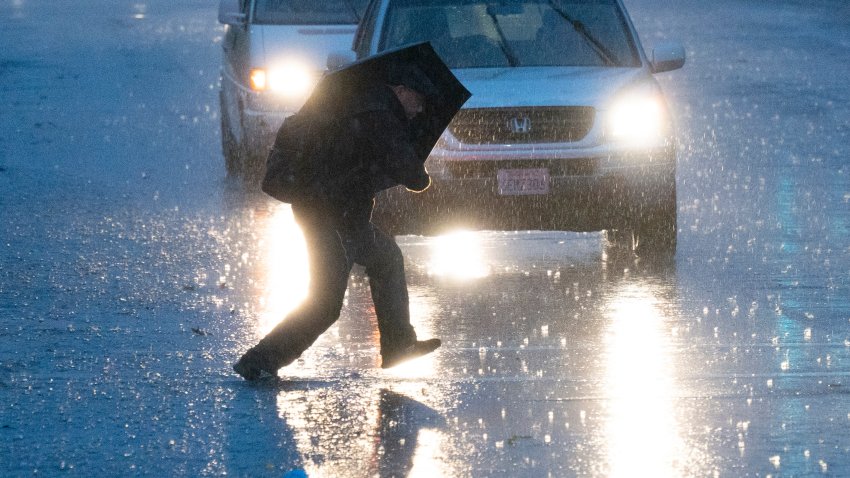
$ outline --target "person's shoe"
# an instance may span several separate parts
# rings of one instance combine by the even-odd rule
[[[276,375],[276,370],[272,371],[267,360],[264,355],[256,350],[256,348],[250,348],[233,366],[233,370],[245,379],[251,381],[257,380],[262,377],[264,373],[268,374],[272,376]]]
[[[441,339],[430,339],[423,341],[417,341],[412,345],[394,352],[382,354],[382,362],[381,367],[384,369],[390,368],[407,361],[430,353],[441,346]]]

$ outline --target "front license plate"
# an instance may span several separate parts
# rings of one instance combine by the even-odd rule
[[[548,168],[536,168],[534,169],[500,169],[497,173],[499,195],[541,195],[549,193],[550,176]]]

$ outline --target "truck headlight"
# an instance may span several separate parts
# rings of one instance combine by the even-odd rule
[[[641,144],[657,142],[662,138],[666,131],[667,120],[665,108],[661,100],[653,95],[635,95],[623,97],[616,101],[609,110],[608,131],[615,140]]]
[[[278,65],[268,69],[260,68],[252,69],[250,73],[250,85],[252,90],[259,92],[269,91],[287,98],[300,98],[308,96],[317,81],[310,67],[300,63],[291,62]]]

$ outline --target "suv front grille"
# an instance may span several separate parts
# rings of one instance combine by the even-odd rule
[[[596,111],[591,107],[572,106],[568,107],[498,108],[463,109],[455,117],[448,128],[451,134],[460,141],[467,144],[489,144],[558,143],[579,141],[586,136],[593,124]]]

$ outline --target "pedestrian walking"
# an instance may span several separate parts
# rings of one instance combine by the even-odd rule
[[[423,163],[436,138],[433,133],[423,144],[423,125],[432,124],[426,119],[430,98],[440,97],[440,92],[430,77],[413,63],[399,62],[382,67],[382,75],[358,77],[356,95],[347,94],[338,87],[313,96],[297,115],[302,128],[297,134],[285,131],[286,121],[271,152],[273,156],[297,135],[301,150],[309,151],[299,162],[310,167],[310,174],[277,174],[271,157],[263,189],[275,196],[277,187],[296,176],[302,176],[298,198],[283,197],[291,202],[295,219],[303,231],[308,250],[310,273],[309,295],[306,301],[292,312],[257,344],[248,350],[232,368],[245,379],[254,380],[266,373],[276,376],[278,369],[293,362],[339,318],[350,273],[354,264],[363,265],[368,278],[380,335],[381,367],[387,368],[434,351],[441,345],[440,339],[419,340],[410,321],[409,303],[402,252],[392,237],[383,232],[370,221],[376,193],[400,184],[412,191],[424,191],[431,183]],[[344,95],[345,107],[329,108],[327,103]]]

